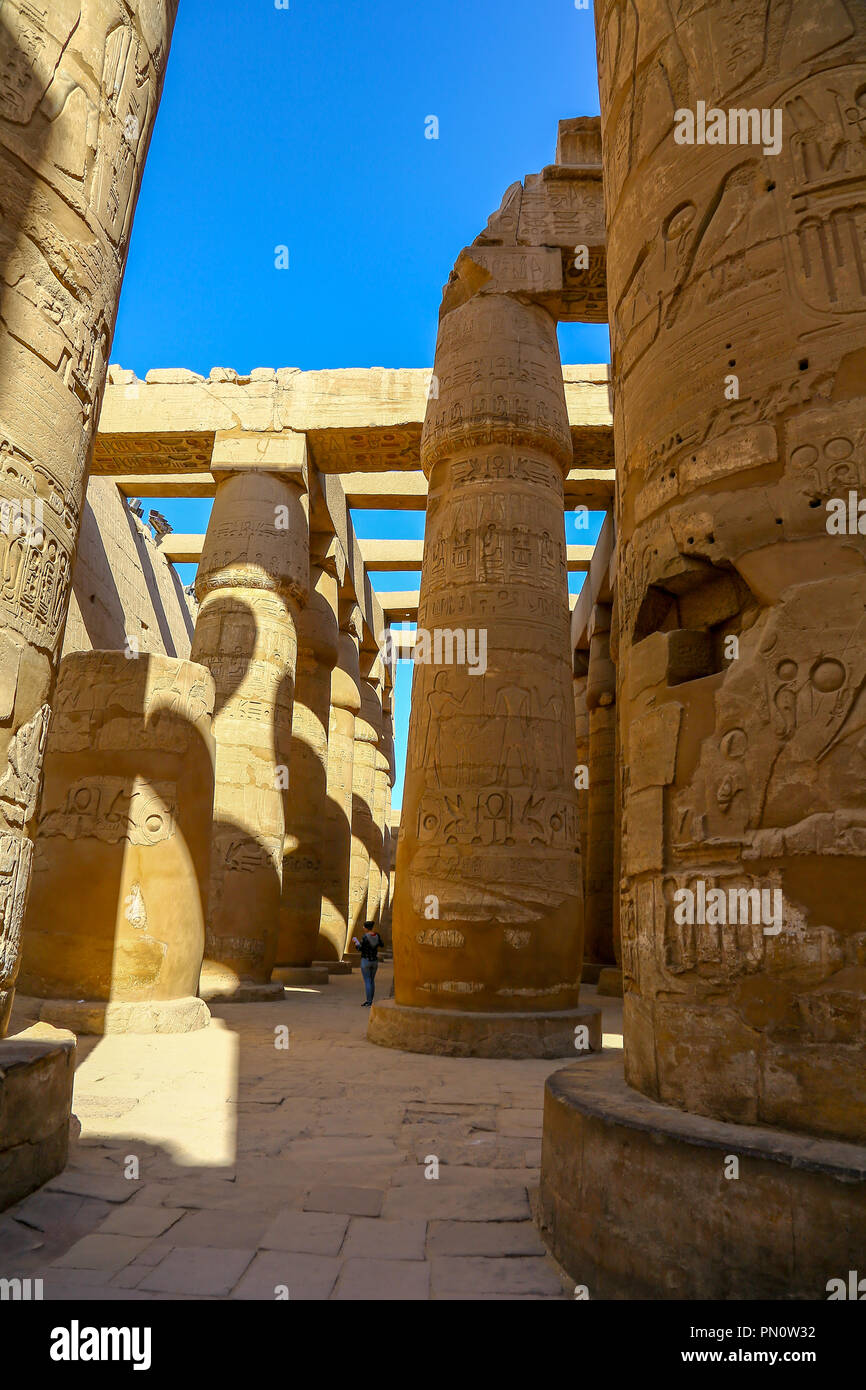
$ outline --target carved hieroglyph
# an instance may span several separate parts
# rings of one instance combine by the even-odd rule
[[[863,914],[866,846],[866,535],[830,532],[828,501],[866,493],[866,28],[863,7],[834,0],[764,7],[742,0],[676,9],[651,0],[629,6],[602,0],[596,5],[608,221],[608,261],[619,495],[619,711],[623,765],[622,932],[627,1080],[651,1097],[724,1120],[765,1123],[863,1142],[866,1137],[866,933]],[[713,128],[731,133],[730,111],[764,113],[778,148],[738,120],[738,143],[676,143],[675,116],[702,103],[726,114]],[[752,898],[731,923],[732,890],[767,891],[767,911]]]
[[[326,803],[320,830],[321,880],[321,915],[316,960],[340,961],[346,949],[349,917],[350,865],[353,846],[352,825],[356,717],[360,709],[360,679],[358,647],[361,620],[358,605],[352,604],[343,622],[338,640],[337,661],[331,674],[330,708]]]
[[[587,794],[587,856],[584,868],[585,897],[584,904],[584,959],[594,964],[612,965],[614,961],[613,927],[614,905],[614,852],[615,836],[614,813],[615,769],[615,671],[609,652],[611,608],[606,604],[595,604],[590,621],[590,645],[586,691],[588,718],[588,750],[589,784]]]
[[[369,914],[371,863],[376,864],[381,854],[381,827],[375,821],[376,768],[382,721],[381,693],[383,674],[381,658],[368,652],[361,651],[360,709],[355,721],[355,736],[353,783],[352,842],[350,874],[349,933],[347,948],[351,949],[351,936],[360,936]]]
[[[202,988],[205,995],[213,984],[221,991],[233,981],[267,984],[275,961],[280,905],[292,728],[292,712],[297,653],[297,624],[301,606],[306,602],[309,578],[308,530],[302,476],[249,469],[220,478],[195,585],[200,605],[191,655],[212,672],[216,687],[216,779],[208,925]]]
[[[174,0],[39,0],[39,4],[6,0],[0,8],[0,494],[0,761],[7,768],[0,817],[0,1037],[7,1025],[18,961],[18,944],[32,856],[33,817],[37,809],[44,731],[67,610],[71,567],[78,533],[92,439],[98,414],[138,185],[158,102],[176,7]]]
[[[554,322],[547,310],[495,292],[466,296],[460,260],[443,302],[435,363],[440,395],[429,403],[421,453],[429,484],[418,627],[486,634],[486,667],[428,662],[415,668],[394,912],[396,1004],[476,1011],[562,1011],[577,1006],[582,942],[582,915],[574,760],[575,735],[563,518],[563,475],[572,457]]]
[[[584,902],[586,890],[587,841],[589,810],[589,789],[588,785],[589,763],[589,717],[586,694],[587,680],[586,674],[587,656],[586,652],[577,652],[574,659],[583,669],[581,674],[574,677],[573,686],[576,732],[576,766],[575,778],[577,794],[579,838],[581,856]]]
[[[375,831],[375,844],[371,853],[368,887],[368,919],[380,924],[386,859],[385,816],[390,770],[387,754],[384,750],[385,740],[383,731],[375,753],[373,788],[373,820]]]
[[[310,601],[300,616],[298,631],[298,659],[293,708],[289,786],[286,801],[286,832],[282,874],[282,889],[277,956],[277,966],[308,967],[316,957],[325,888],[322,877],[323,859],[330,851],[326,844],[329,751],[328,747],[332,675],[338,654],[338,584],[336,576],[319,566],[311,566]]]
[[[19,988],[26,994],[49,999],[139,1003],[193,998],[197,993],[203,953],[213,797],[213,679],[203,667],[173,658],[145,654],[130,660],[121,651],[68,654],[61,663],[45,760],[45,782],[35,848],[31,893],[25,920]]]

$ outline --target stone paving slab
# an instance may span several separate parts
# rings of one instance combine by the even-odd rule
[[[384,1194],[383,1189],[362,1187],[318,1187],[309,1192],[304,1203],[304,1210],[311,1211],[345,1213],[349,1215],[374,1217],[379,1215],[382,1209]]]
[[[386,1218],[423,1217],[430,1219],[466,1221],[511,1221],[529,1218],[530,1212],[526,1187],[438,1187],[434,1179],[428,1182],[422,1179],[418,1186],[395,1188],[386,1195],[382,1213]]]
[[[430,1260],[432,1290],[435,1296],[452,1298],[479,1297],[486,1294],[507,1296],[535,1294],[559,1297],[563,1292],[562,1283],[548,1259],[516,1256],[506,1259],[482,1257],[441,1256]]]
[[[432,1221],[428,1228],[426,1251],[429,1256],[484,1256],[501,1258],[526,1255],[545,1256],[545,1247],[533,1222],[528,1220],[519,1222],[459,1221]]]
[[[356,1301],[373,1300],[381,1304],[396,1301],[416,1301],[428,1298],[430,1282],[430,1268],[427,1262],[408,1260],[358,1258],[343,1262],[339,1280],[332,1296],[334,1300],[349,1300]]]
[[[267,1251],[258,1253],[231,1295],[232,1299],[259,1300],[276,1300],[276,1289],[287,1288],[289,1301],[317,1301],[329,1299],[342,1267],[341,1261],[337,1258],[290,1252]]]
[[[335,1256],[340,1250],[350,1222],[349,1216],[320,1210],[316,1211],[284,1211],[269,1225],[258,1245],[263,1249]]]
[[[424,1260],[427,1229],[427,1223],[423,1220],[391,1220],[357,1217],[352,1219],[347,1237],[341,1252],[344,1258],[418,1260]]]
[[[269,1223],[269,1217],[264,1213],[241,1212],[230,1210],[209,1210],[186,1211],[178,1223],[170,1229],[168,1238],[173,1246],[203,1246],[213,1248],[257,1248]]]
[[[138,1286],[145,1291],[196,1294],[214,1298],[227,1296],[237,1284],[255,1255],[255,1249],[220,1249],[191,1246],[173,1249],[145,1277]]]
[[[55,1262],[55,1267],[62,1267],[116,1272],[135,1259],[150,1242],[149,1238],[97,1233],[83,1237]]]

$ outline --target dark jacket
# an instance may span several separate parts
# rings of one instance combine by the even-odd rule
[[[363,935],[360,942],[360,951],[362,960],[373,961],[378,961],[378,948],[384,944],[380,934],[377,932]]]

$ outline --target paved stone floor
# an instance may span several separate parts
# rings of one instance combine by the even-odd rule
[[[359,972],[313,990],[290,990],[278,1004],[217,1006],[209,1029],[183,1036],[119,1036],[80,1039],[74,1106],[81,1130],[64,1173],[0,1217],[0,1276],[41,1278],[46,1299],[425,1299],[570,1298],[574,1292],[540,1241],[532,1217],[539,1172],[544,1079],[563,1062],[429,1058],[368,1045]],[[621,1046],[621,1001],[604,1000],[585,988],[581,1001],[604,1006],[605,1045]],[[388,995],[392,967],[383,965],[377,978],[378,993]]]

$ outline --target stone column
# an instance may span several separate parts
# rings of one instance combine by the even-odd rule
[[[386,707],[390,694],[383,690],[382,701],[381,728],[375,756],[373,795],[373,818],[374,844],[371,851],[368,899],[368,919],[376,922],[377,926],[381,925],[383,891],[387,878],[386,855],[386,820],[387,798],[390,782],[390,760],[388,754],[387,727],[391,715]]]
[[[590,647],[586,691],[589,731],[589,770],[584,952],[585,970],[593,971],[596,981],[602,969],[614,964],[613,933],[613,901],[615,757],[615,669],[610,659],[610,604],[594,604],[589,625]]]
[[[697,24],[646,0],[645,72],[678,72],[676,101],[653,101],[613,45],[619,7],[602,5],[599,27],[609,233],[608,257],[619,494],[621,730],[627,782],[623,833],[626,1076],[633,1086],[668,1104],[739,1123],[770,1124],[864,1142],[866,1105],[856,1040],[866,1044],[865,977],[860,939],[866,763],[859,748],[866,651],[860,619],[866,599],[866,535],[831,531],[832,501],[866,484],[860,440],[866,406],[866,303],[862,243],[862,97],[866,75],[862,35],[838,0],[815,0],[806,29],[795,12],[755,12],[745,4],[707,6]],[[698,138],[698,103],[710,105],[728,135],[731,108],[764,111],[771,123],[757,144],[738,128],[724,144]],[[728,909],[741,891],[748,920],[731,925]],[[762,892],[768,894],[767,920],[752,920]]]
[[[19,988],[32,1015],[78,1033],[189,1032],[209,1024],[208,1006],[197,996],[204,949],[214,785],[213,679],[201,665],[155,654],[128,659],[123,651],[69,653],[61,663],[45,763],[45,785],[36,844],[32,888],[25,923]]]
[[[390,901],[391,873],[394,849],[390,825],[391,809],[391,787],[389,779],[386,786],[385,814],[383,824],[383,865],[379,912],[380,931],[387,946],[391,947],[390,918]]]
[[[356,717],[360,710],[360,678],[358,648],[361,612],[353,602],[343,612],[335,665],[331,677],[327,788],[327,799],[321,834],[322,865],[321,870],[322,892],[321,915],[316,958],[334,967],[341,962],[346,950],[349,923],[350,869],[354,844],[352,832],[353,808],[353,785]]]
[[[375,778],[381,723],[381,660],[377,654],[361,651],[360,710],[355,722],[355,749],[353,781],[352,851],[350,878],[350,913],[347,954],[353,958],[358,957],[351,944],[352,936],[360,936],[368,916],[371,863],[381,851],[378,847],[378,828],[375,821]]]
[[[272,978],[288,986],[328,982],[327,968],[313,965],[318,943],[324,896],[322,869],[325,856],[329,853],[324,844],[328,806],[328,746],[331,705],[332,672],[338,658],[338,583],[333,564],[328,568],[311,560],[309,605],[302,611],[298,628],[298,661],[294,695],[290,766],[286,804],[286,829],[277,959]]]
[[[0,1038],[6,1032],[18,966],[20,933],[29,882],[45,737],[67,611],[72,566],[138,187],[159,100],[176,8],[175,0],[91,0],[87,3],[5,4],[0,19],[0,67],[4,75],[0,100],[0,239],[3,275],[0,281],[0,784]]]
[[[866,1043],[866,958],[863,933],[866,637],[866,537],[855,523],[866,484],[866,329],[863,9],[832,0],[756,6],[747,0],[672,7],[662,0],[599,0],[596,11],[607,213],[618,519],[618,707],[624,771],[621,898],[626,1082],[610,1072],[587,1094],[574,1066],[547,1083],[541,1189],[543,1218],[571,1272],[593,1267],[593,1298],[823,1300],[862,1264],[866,1227],[864,1047]],[[633,1202],[635,1188],[654,1193],[652,1204]]]
[[[588,861],[589,786],[589,716],[586,700],[586,652],[575,652],[575,670],[580,664],[584,673],[574,676],[572,686],[574,701],[576,732],[576,752],[575,765],[576,769],[578,828],[582,873],[583,897],[586,901],[586,876]],[[594,983],[594,973],[584,960],[582,980]]]
[[[212,671],[216,687],[216,778],[207,939],[202,980],[202,997],[261,1001],[281,996],[282,985],[270,982],[277,949],[291,736],[299,615],[308,595],[309,565],[302,436],[254,435],[218,442],[213,453],[218,486],[195,586],[200,605],[192,651],[193,658]]]
[[[374,1006],[370,1039],[415,1050],[486,1055],[574,1055],[576,1026],[587,1023],[585,1045],[598,1045],[597,1016],[577,1009],[582,952],[582,911],[574,759],[575,736],[563,513],[563,476],[573,459],[554,320],[546,310],[500,293],[476,293],[455,275],[443,301],[435,362],[440,397],[429,402],[422,440],[422,461],[429,484],[418,629],[460,631],[465,657],[416,653],[402,827],[399,843],[394,914],[395,1002]]]

